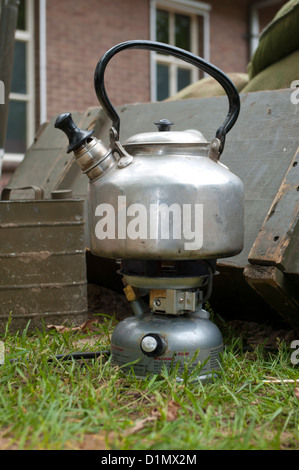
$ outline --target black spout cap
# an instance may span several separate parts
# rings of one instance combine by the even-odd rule
[[[59,115],[56,120],[54,127],[59,129],[65,133],[69,141],[69,145],[66,153],[70,153],[84,144],[89,137],[93,134],[94,130],[90,131],[87,131],[79,128],[74,124],[71,113],[65,113]]]

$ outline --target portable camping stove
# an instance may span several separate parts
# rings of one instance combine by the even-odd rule
[[[201,307],[210,296],[212,288],[212,282],[216,264],[215,260],[200,261],[180,261],[170,262],[148,261],[122,261],[121,266],[121,273],[126,284],[124,291],[128,300],[131,304],[134,315],[122,321],[115,329],[112,336],[111,349],[113,362],[128,371],[133,367],[135,375],[143,377],[150,373],[160,374],[165,367],[168,371],[175,369],[179,381],[188,363],[188,371],[189,375],[196,367],[198,379],[204,380],[212,376],[214,372],[220,369],[220,356],[223,350],[223,342],[221,333],[217,326],[209,319],[209,313]],[[143,297],[149,299],[149,305],[145,304]]]
[[[63,131],[69,139],[68,154],[72,150],[79,166],[89,179],[88,198],[90,249],[95,256],[120,260],[120,273],[123,277],[125,293],[135,315],[120,322],[112,334],[111,347],[112,361],[126,372],[133,371],[136,376],[143,377],[149,374],[160,374],[163,369],[175,369],[178,381],[186,371],[201,380],[207,379],[220,369],[220,356],[223,349],[222,334],[202,307],[211,294],[213,277],[216,272],[216,259],[233,256],[243,249],[243,183],[219,161],[225,142],[225,137],[238,118],[240,107],[239,94],[230,79],[221,71],[197,56],[169,45],[147,41],[129,41],[113,47],[100,59],[95,72],[95,89],[101,106],[112,121],[110,132],[110,148],[108,149],[88,131],[76,127],[69,113],[58,116],[55,126]],[[104,72],[109,61],[117,53],[128,48],[153,50],[173,55],[201,68],[217,79],[227,93],[229,104],[228,114],[210,144],[198,130],[171,131],[172,122],[164,119],[156,122],[159,131],[140,134],[130,137],[123,146],[119,139],[120,118],[108,99],[104,84]]]

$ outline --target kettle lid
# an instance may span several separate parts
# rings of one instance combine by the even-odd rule
[[[200,144],[207,144],[208,142],[202,134],[202,133],[196,130],[192,129],[181,131],[171,131],[170,127],[174,124],[166,119],[162,119],[159,121],[154,123],[158,128],[158,132],[148,132],[137,134],[132,136],[126,141],[124,145],[131,145],[160,144],[173,144],[180,145],[184,144],[188,145],[193,144],[193,145]]]

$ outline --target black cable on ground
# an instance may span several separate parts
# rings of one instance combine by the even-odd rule
[[[49,357],[48,362],[53,362],[55,359],[59,361],[81,360],[88,359],[96,359],[102,356],[106,358],[109,358],[110,354],[111,354],[109,350],[100,350],[102,351],[88,352],[80,352],[68,353],[57,355],[54,356],[54,358],[50,358]],[[19,362],[19,359],[10,359],[9,361],[10,363],[14,363]],[[2,364],[0,364],[0,368]]]
[[[75,360],[90,359],[96,359],[101,356],[104,356],[108,358],[110,355],[110,351],[108,350],[101,350],[103,351],[89,352],[80,352],[68,353],[54,356],[58,360],[65,361],[73,359]],[[52,359],[49,359],[48,362],[52,362]]]

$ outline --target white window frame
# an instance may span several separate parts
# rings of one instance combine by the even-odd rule
[[[198,55],[198,41],[197,16],[203,16],[203,58],[208,62],[210,55],[210,14],[211,6],[206,3],[187,0],[151,0],[150,7],[150,36],[152,41],[156,41],[156,13],[158,9],[164,10],[170,12],[170,35],[174,36],[174,18],[175,13],[190,15],[191,23],[191,52]],[[176,73],[178,66],[182,67],[182,63],[180,60],[172,56],[168,56],[162,55],[157,52],[151,52],[151,101],[157,101],[156,87],[157,63],[170,65],[170,96],[177,94]],[[190,69],[192,72],[192,82],[198,81],[199,73],[199,69],[184,61],[183,67]],[[171,43],[174,44],[174,37],[171,38]]]
[[[25,30],[16,30],[15,36],[15,40],[26,43],[26,75],[27,93],[24,94],[12,92],[9,95],[9,101],[21,101],[26,103],[26,120],[27,124],[26,135],[26,149],[33,143],[35,132],[35,78],[34,69],[35,65],[34,54],[34,0],[25,0],[26,14],[26,21]],[[6,153],[3,159],[12,163],[18,163],[22,161],[24,157],[24,154],[14,153]]]

